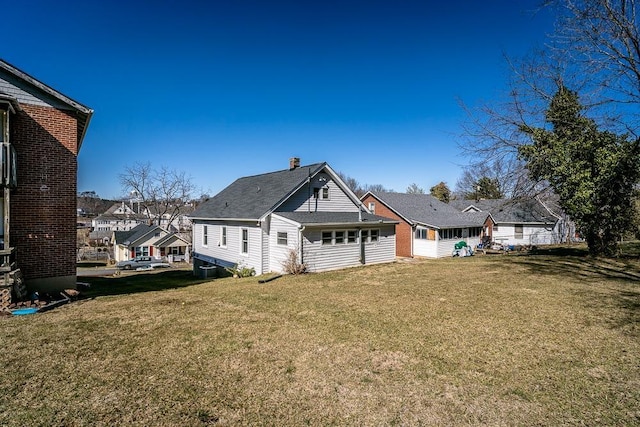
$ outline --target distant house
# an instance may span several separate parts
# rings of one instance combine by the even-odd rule
[[[470,246],[475,247],[490,230],[493,224],[491,215],[487,213],[463,213],[430,195],[422,194],[388,193],[381,193],[367,192],[361,199],[371,212],[397,220],[399,224],[396,228],[396,256],[411,257],[417,256],[435,258],[451,256],[456,242],[464,241]]]
[[[462,212],[481,212],[490,213],[495,222],[490,234],[494,242],[512,245],[536,245],[560,243],[563,239],[561,227],[564,223],[559,216],[550,210],[547,206],[537,199],[522,200],[504,199],[485,199],[481,200],[455,200],[450,202],[451,206]]]
[[[30,288],[45,290],[76,287],[76,275],[77,157],[93,114],[93,110],[75,101],[8,63],[0,59],[0,139],[2,158],[1,185],[3,189],[0,211],[0,235],[2,239],[0,253],[4,270],[19,269]]]
[[[120,202],[114,204],[105,212],[92,219],[92,230],[89,237],[93,240],[101,240],[106,243],[108,243],[114,231],[127,231],[132,229],[141,224],[148,224],[149,220],[146,215],[135,212],[133,208],[124,202]]]
[[[166,258],[170,261],[188,261],[190,244],[182,237],[159,226],[143,224],[140,224],[130,230],[113,232],[111,242],[113,246],[114,257],[115,261],[123,261],[132,259],[138,256],[150,256],[160,258]]]
[[[325,162],[300,167],[299,159],[292,158],[288,169],[238,179],[212,198],[200,205],[191,215],[193,225],[194,273],[200,274],[200,267],[241,265],[254,268],[257,274],[283,271],[283,263],[293,251],[299,262],[306,264],[309,271],[316,272],[366,264],[389,262],[395,260],[395,220],[370,214],[355,195]]]

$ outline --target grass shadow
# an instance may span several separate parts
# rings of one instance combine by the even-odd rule
[[[167,270],[169,271],[150,272],[130,274],[125,274],[118,276],[106,276],[88,277],[84,278],[83,282],[89,283],[91,287],[81,292],[85,297],[92,298],[99,296],[108,296],[157,291],[180,288],[211,281],[213,279],[202,279],[194,276],[190,270]]]
[[[636,326],[640,321],[640,261],[636,254],[640,252],[640,243],[634,242],[621,245],[621,256],[614,258],[591,257],[585,247],[546,248],[517,258],[516,262],[527,267],[533,274],[575,278],[588,285],[593,284],[598,286],[599,291],[592,292],[587,287],[575,291],[581,294],[587,304],[593,307],[601,307],[610,305],[619,309],[625,314],[612,323],[613,328],[621,328],[635,334]],[[603,289],[602,283],[607,284]]]

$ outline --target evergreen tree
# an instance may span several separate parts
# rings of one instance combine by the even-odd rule
[[[430,188],[430,193],[432,196],[445,203],[449,203],[451,199],[451,191],[445,182],[441,182],[434,186]]]
[[[546,120],[551,126],[551,130],[540,128],[522,127],[531,136],[533,144],[521,146],[519,152],[534,180],[546,180],[559,197],[561,206],[575,222],[578,230],[584,237],[592,255],[614,256],[617,252],[617,241],[632,225],[633,210],[632,201],[634,187],[640,177],[640,141],[606,131],[600,131],[593,120],[585,117],[577,93],[561,86],[555,94],[545,115]]]

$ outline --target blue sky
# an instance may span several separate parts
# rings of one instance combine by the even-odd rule
[[[124,194],[117,178],[127,165],[146,162],[187,172],[201,191],[213,195],[238,177],[287,168],[290,156],[300,157],[303,164],[327,161],[334,169],[367,184],[380,184],[401,192],[414,182],[426,190],[443,180],[453,189],[466,160],[458,148],[465,114],[458,101],[472,106],[503,95],[509,71],[503,56],[519,57],[543,42],[553,23],[549,12],[533,13],[539,0],[426,1],[146,1],[81,2],[24,0],[3,6],[3,32],[6,39],[0,57],[72,98],[96,110],[79,156],[78,191],[94,191],[108,199]]]

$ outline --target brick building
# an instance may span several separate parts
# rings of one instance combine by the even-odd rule
[[[0,233],[3,239],[0,243],[2,252],[11,251],[11,256],[31,289],[46,289],[75,287],[76,272],[77,156],[93,113],[91,109],[71,99],[4,61],[0,59],[0,141],[3,147],[2,166],[2,217]]]

